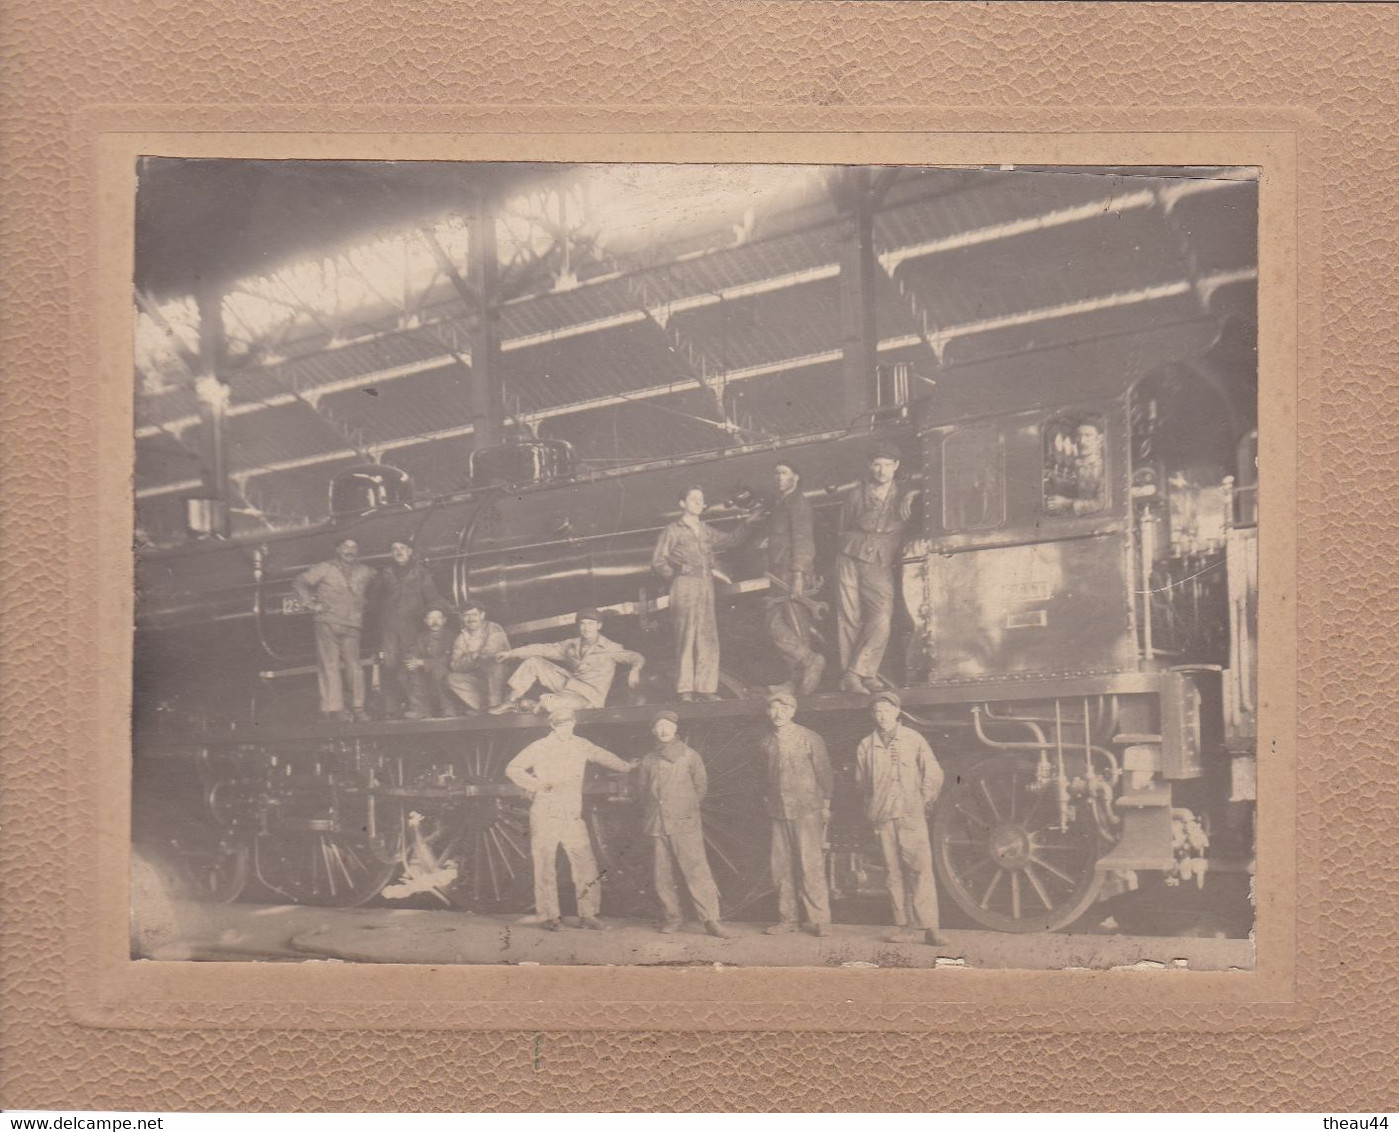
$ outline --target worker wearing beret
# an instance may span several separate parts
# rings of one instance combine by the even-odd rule
[[[601,903],[600,877],[587,826],[582,817],[582,783],[589,762],[620,773],[630,772],[632,765],[574,733],[576,714],[572,707],[555,707],[548,715],[550,734],[524,748],[505,768],[506,777],[530,795],[530,836],[536,910],[522,922],[537,923],[555,931],[562,927],[557,880],[557,852],[561,847],[567,856],[577,897],[578,920],[583,927],[602,931],[605,925],[598,919]]]
[[[915,495],[895,480],[901,459],[897,448],[882,444],[873,450],[866,478],[847,493],[840,513],[837,562],[839,651],[843,672],[839,687],[846,692],[879,691],[883,686],[879,671],[890,636],[895,597],[894,574]]]
[[[832,934],[824,854],[825,828],[829,819],[833,774],[824,740],[818,733],[793,722],[797,704],[794,696],[782,691],[767,698],[767,714],[771,729],[761,742],[766,774],[765,806],[772,821],[770,859],[772,877],[778,893],[779,922],[765,930],[772,935],[795,932],[803,914],[811,931],[820,937]]]
[[[732,933],[720,923],[718,893],[705,852],[700,808],[707,791],[707,773],[701,756],[678,738],[678,716],[667,709],[656,714],[652,722],[653,745],[637,767],[637,793],[641,807],[644,832],[652,841],[654,886],[664,914],[659,930],[665,935],[677,930],[683,921],[681,900],[675,875],[678,870],[700,921],[711,935],[729,939]]]
[[[939,795],[944,775],[924,736],[900,723],[901,699],[895,692],[887,691],[877,694],[870,706],[876,729],[859,743],[857,750],[857,781],[883,855],[896,930],[890,942],[917,942],[921,937],[934,947],[946,944],[939,934],[939,913],[926,811]]]

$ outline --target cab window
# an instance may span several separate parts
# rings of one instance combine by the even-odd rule
[[[1104,510],[1107,506],[1106,431],[1103,416],[1096,414],[1080,414],[1056,418],[1046,423],[1043,431],[1044,509],[1047,515],[1061,517],[1091,514]]]
[[[942,525],[946,531],[962,531],[992,528],[1001,525],[1005,518],[1005,445],[1000,429],[990,426],[973,426],[954,430],[944,437],[942,447]]]

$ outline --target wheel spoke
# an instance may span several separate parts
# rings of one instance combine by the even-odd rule
[[[1000,811],[995,802],[985,778],[980,778],[979,783],[980,789],[994,818],[998,822],[1002,820]]]
[[[1020,877],[1019,870],[1011,870],[1010,875],[1011,901],[1012,915],[1017,920],[1021,918],[1021,908]]]
[[[990,882],[984,892],[979,903],[981,908],[985,909],[988,908],[990,899],[1002,879],[1004,870],[997,868]]]
[[[1032,853],[1029,859],[1032,863],[1037,865],[1063,880],[1063,881],[1072,886],[1076,883],[1073,877],[1038,856],[1037,853]]]
[[[1042,884],[1034,873],[1035,862],[1032,860],[1027,864],[1024,874],[1036,893],[1043,906],[1047,910],[1051,910],[1054,906]]]
[[[988,830],[991,828],[991,823],[987,821],[980,815],[966,809],[959,800],[955,805],[955,809],[965,817],[976,823],[981,827]]]

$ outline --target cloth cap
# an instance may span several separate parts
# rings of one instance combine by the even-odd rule
[[[424,617],[433,612],[440,612],[446,617],[450,618],[451,612],[449,608],[441,603],[433,603],[424,609]]]
[[[576,720],[576,710],[568,706],[557,706],[548,711],[547,719],[550,724],[561,722]]]
[[[477,610],[483,613],[486,612],[485,607],[480,602],[474,601],[468,601],[460,610],[464,614],[473,610]]]
[[[891,704],[896,708],[901,710],[902,704],[900,696],[895,692],[891,690],[882,691],[875,695],[871,701],[871,707],[881,702],[886,702]]]
[[[604,620],[601,612],[595,608],[587,607],[577,611],[575,621],[580,622],[584,620],[593,620],[600,623]]]
[[[872,448],[870,459],[888,459],[901,462],[902,454],[899,448],[891,443],[883,442]]]
[[[767,698],[766,703],[770,704],[776,702],[781,702],[787,704],[795,709],[798,705],[795,696],[788,692],[776,692],[771,694]]]
[[[653,724],[662,720],[667,720],[675,723],[679,723],[679,717],[676,712],[669,710],[662,710],[654,714],[652,721]]]

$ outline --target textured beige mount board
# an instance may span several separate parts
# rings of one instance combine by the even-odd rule
[[[1293,979],[1295,881],[1292,874],[1294,625],[1286,613],[1293,603],[1293,422],[1295,378],[1295,177],[1293,136],[1285,131],[1194,135],[1109,133],[1093,135],[762,133],[471,134],[439,135],[98,134],[97,266],[84,306],[93,311],[92,357],[102,390],[99,558],[105,563],[102,626],[109,647],[92,712],[91,758],[77,762],[79,780],[96,786],[96,818],[109,852],[83,861],[95,900],[72,909],[87,926],[73,938],[69,1003],[77,1018],[96,1026],[224,1027],[234,1025],[413,1028],[680,1028],[945,1029],[1079,1027],[1192,1031],[1204,1026],[1286,1026],[1298,1019]],[[1261,727],[1271,749],[1260,763],[1259,886],[1256,971],[1162,971],[850,970],[818,968],[642,968],[134,962],[128,959],[128,856],[117,848],[127,827],[130,750],[123,728],[130,712],[130,512],[132,319],[129,304],[133,171],[139,154],[196,157],[223,156],[495,160],[764,161],[943,164],[1240,165],[1260,168],[1260,368],[1266,376],[1262,428],[1262,655],[1269,659],[1260,685]],[[72,817],[80,824],[94,817],[85,806]]]
[[[1399,120],[1399,24],[1391,5],[878,5],[718,0],[702,5],[523,0],[487,7],[425,0],[409,18],[375,0],[265,4],[76,6],[0,0],[3,240],[0,435],[5,504],[0,510],[0,756],[7,772],[0,800],[0,1105],[189,1109],[1205,1109],[1384,1110],[1399,1076],[1395,933],[1393,736],[1399,671],[1394,652],[1395,471],[1399,194],[1394,124]],[[1295,401],[1297,457],[1267,470],[1265,488],[1303,468],[1296,490],[1296,598],[1266,632],[1297,635],[1297,682],[1279,693],[1297,706],[1296,793],[1266,811],[1296,833],[1278,868],[1297,868],[1287,911],[1260,910],[1265,937],[1274,916],[1296,943],[1279,948],[1292,976],[1265,1004],[1160,1006],[1146,993],[1189,972],[1095,974],[1052,992],[1019,995],[995,1008],[934,1004],[885,1011],[933,1028],[904,1033],[859,1004],[899,972],[817,973],[862,976],[859,1001],[817,1010],[816,1027],[858,1023],[883,1031],[693,1032],[736,1022],[700,1005],[687,1032],[664,1004],[555,1009],[568,1031],[377,1031],[360,1021],[422,1025],[421,991],[376,968],[380,1007],[367,1008],[326,964],[294,973],[327,993],[316,1013],[284,1007],[276,1020],[238,993],[189,1009],[151,999],[143,1023],[129,1007],[136,992],[109,978],[125,891],[98,887],[98,865],[127,851],[124,833],[93,839],[102,794],[92,766],[122,746],[97,720],[97,672],[125,680],[124,660],[91,647],[98,592],[126,592],[101,559],[127,512],[99,491],[99,456],[111,468],[130,441],[129,404],[114,408],[121,427],[103,432],[92,324],[103,294],[94,259],[99,135],[156,132],[335,132],[532,134],[691,131],[1000,131],[1008,160],[1088,160],[1069,133],[1157,134],[1154,161],[1242,159],[1188,148],[1223,133],[1270,133],[1297,160],[1297,350],[1263,373],[1264,403]],[[543,971],[534,1003],[483,1011],[439,997],[429,1010],[456,1025],[499,1016],[525,1027],[553,992]],[[1101,987],[1118,996],[1066,1025],[1060,1007]],[[936,972],[966,997],[981,972]],[[102,198],[117,214],[130,207],[129,182]],[[111,643],[126,625],[106,611],[99,639]],[[1269,974],[1271,937],[1260,941],[1258,987]],[[797,1025],[772,1008],[749,1026]],[[1264,292],[1287,283],[1265,265]]]

